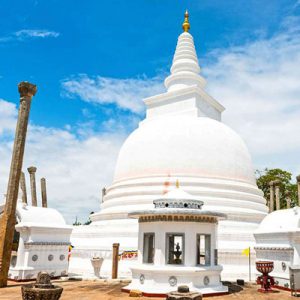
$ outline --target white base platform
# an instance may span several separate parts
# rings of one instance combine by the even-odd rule
[[[132,268],[132,281],[128,286],[124,287],[124,290],[139,290],[146,294],[154,295],[165,294],[177,290],[177,287],[181,285],[188,285],[191,291],[196,291],[205,294],[227,293],[229,289],[220,282],[220,274],[222,270],[222,266],[206,267],[193,267],[171,266],[158,267],[145,265],[144,264]],[[205,286],[204,281],[205,275],[210,279]],[[143,276],[144,280],[141,283],[140,277]]]

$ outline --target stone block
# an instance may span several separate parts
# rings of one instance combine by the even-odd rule
[[[169,300],[202,300],[202,294],[197,292],[190,292],[188,286],[183,285],[178,287],[177,291],[171,292],[168,294],[166,299]]]
[[[142,297],[142,292],[138,290],[130,290],[129,296],[132,297]]]

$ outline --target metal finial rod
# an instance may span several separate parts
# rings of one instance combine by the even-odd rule
[[[184,21],[182,25],[183,30],[184,32],[188,32],[190,28],[189,18],[189,14],[187,10],[186,11],[184,15]]]

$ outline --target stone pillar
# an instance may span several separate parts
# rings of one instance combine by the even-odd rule
[[[299,174],[296,178],[297,180],[298,194],[298,205],[300,208],[300,176]]]
[[[13,240],[16,218],[16,208],[23,160],[28,122],[32,97],[36,94],[37,89],[35,85],[27,82],[22,82],[17,86],[20,94],[20,103],[16,128],[12,157],[9,176],[5,207],[0,220],[0,287],[4,287],[7,286],[7,280],[10,263]]]
[[[121,244],[117,243],[114,243],[113,245],[112,262],[112,279],[116,279],[118,276],[118,267],[119,245]]]
[[[102,189],[102,204],[104,202],[104,198],[106,194],[106,189],[104,186]]]
[[[274,180],[274,183],[273,181],[275,188],[275,198],[276,206],[276,210],[280,210],[280,180]]]
[[[33,166],[32,166],[27,169],[30,175],[30,180],[31,192],[32,202],[32,206],[37,206],[37,199],[36,186],[36,182],[35,175],[37,168]]]
[[[274,211],[274,183],[275,182],[271,181],[269,183],[270,188],[270,192],[269,207],[269,211],[270,213]]]
[[[291,195],[289,191],[285,191],[285,196],[287,207],[287,209],[291,208]]]
[[[22,191],[22,203],[27,204],[27,196],[26,185],[25,176],[24,172],[21,172],[20,182],[20,186]]]
[[[47,199],[46,184],[46,180],[45,178],[41,178],[41,189],[42,203],[42,207],[47,208]]]

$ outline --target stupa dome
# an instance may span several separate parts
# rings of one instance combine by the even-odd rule
[[[115,172],[115,182],[124,179],[148,176],[167,176],[168,174],[172,176],[189,176],[206,177],[241,181],[251,184],[255,184],[254,173],[250,155],[243,141],[232,129],[220,122],[207,117],[195,118],[184,116],[172,116],[143,123],[130,135],[121,148],[118,159]]]
[[[270,233],[279,232],[298,231],[300,227],[300,208],[298,207],[294,207],[294,208],[278,210],[271,213],[266,216],[260,224],[258,229],[255,233]]]

